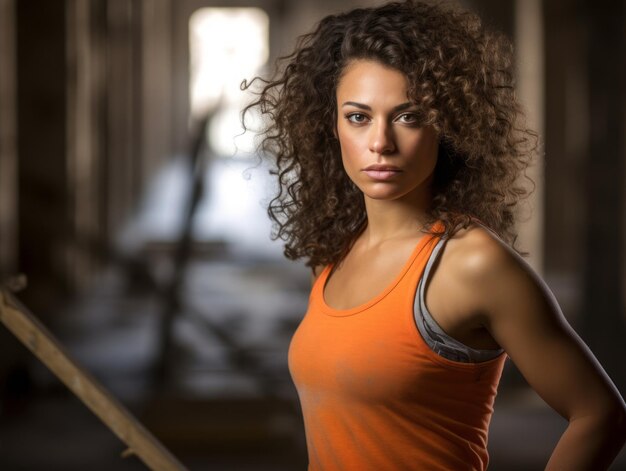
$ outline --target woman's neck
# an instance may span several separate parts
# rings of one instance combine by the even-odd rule
[[[426,201],[384,200],[375,200],[366,198],[365,203],[367,215],[367,225],[362,236],[367,246],[375,246],[388,240],[416,236],[418,232],[425,225],[427,216],[426,210],[427,206]]]

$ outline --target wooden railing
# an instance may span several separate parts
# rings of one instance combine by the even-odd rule
[[[90,409],[98,416],[115,435],[127,445],[128,449],[121,454],[123,458],[134,454],[153,471],[187,471],[185,467],[118,401],[109,393],[86,371],[78,365],[60,343],[36,317],[24,306],[20,303],[12,293],[22,288],[25,284],[25,277],[17,277],[6,283],[0,291],[0,321],[41,361]]]

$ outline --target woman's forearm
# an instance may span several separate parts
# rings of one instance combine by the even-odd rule
[[[546,471],[597,471],[606,470],[613,461],[621,449],[626,439],[626,418],[622,410],[616,413],[600,418],[594,416],[582,417],[571,421],[556,446],[546,467]]]

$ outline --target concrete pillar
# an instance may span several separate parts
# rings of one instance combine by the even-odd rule
[[[527,118],[526,125],[540,134],[540,150],[543,141],[544,131],[544,46],[542,0],[516,0],[515,5],[515,33],[516,67],[518,80],[517,85],[517,93],[522,104]],[[540,151],[536,162],[527,170],[527,174],[535,183],[534,191],[529,199],[529,212],[523,213],[518,227],[521,248],[529,251],[528,261],[539,274],[543,274],[544,190],[543,155]],[[521,181],[523,185],[528,186],[527,181]]]

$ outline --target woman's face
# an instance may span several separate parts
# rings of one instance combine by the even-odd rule
[[[407,80],[402,72],[368,60],[357,60],[348,64],[337,86],[337,136],[339,140],[344,168],[349,177],[367,198],[386,200],[406,198],[416,201],[427,192],[436,162],[438,150],[438,136],[433,127],[421,125],[419,108],[410,102],[407,95]]]

